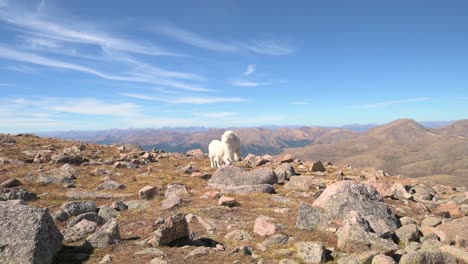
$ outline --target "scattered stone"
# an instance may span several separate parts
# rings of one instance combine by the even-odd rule
[[[191,177],[203,179],[209,179],[211,176],[211,174],[207,173],[197,172],[193,172],[191,175]]]
[[[222,194],[218,191],[212,191],[205,193],[206,196],[212,199],[218,199],[221,195]]]
[[[134,254],[137,255],[151,255],[149,256],[164,258],[165,256],[164,252],[161,251],[161,250],[154,248],[149,248],[145,249]]]
[[[55,254],[61,249],[63,237],[55,225],[54,222],[47,209],[35,208],[25,205],[8,202],[0,202],[0,262],[11,263],[51,263]]]
[[[166,263],[168,262],[163,259],[158,257],[153,259],[150,261],[150,264],[168,264]]]
[[[413,241],[419,241],[419,240],[422,235],[420,231],[416,225],[414,224],[410,224],[401,227],[395,230],[395,234],[398,238],[400,242],[404,243],[406,245]]]
[[[252,237],[247,231],[241,230],[234,230],[225,235],[224,238],[228,240],[243,241],[247,241],[252,239]]]
[[[227,187],[222,190],[221,193],[224,194],[234,193],[239,194],[243,194],[264,193],[269,193],[267,194],[275,193],[275,189],[274,189],[273,185],[267,184],[260,184],[256,185],[248,185],[231,187]]]
[[[17,187],[13,188],[0,189],[0,201],[3,200],[15,200],[30,201],[35,200],[37,199],[37,195],[35,193],[29,192]]]
[[[131,162],[123,161],[119,161],[115,163],[114,163],[113,167],[114,169],[123,168],[135,169],[139,167],[138,164],[133,163]]]
[[[230,197],[226,196],[222,196],[218,201],[218,205],[231,207],[238,206],[239,204],[235,198]]]
[[[394,259],[390,257],[385,255],[380,254],[373,257],[372,260],[371,264],[396,264],[395,260]]]
[[[129,207],[122,201],[118,201],[113,203],[112,202],[111,208],[115,209],[117,211],[123,211],[128,210]]]
[[[310,171],[315,172],[325,172],[326,170],[326,169],[322,162],[320,160],[314,163],[313,164],[310,169]]]
[[[459,205],[454,202],[450,202],[448,203],[442,204],[437,208],[440,212],[445,213],[449,213],[450,217],[460,217],[464,216],[463,212],[461,210],[460,205]]]
[[[167,198],[173,195],[180,196],[178,197],[183,197],[188,196],[188,192],[185,185],[180,183],[172,183],[168,185],[166,190],[164,194],[165,197]]]
[[[205,155],[201,149],[192,149],[194,150],[190,150],[186,152],[187,157],[188,156],[192,156],[197,158],[201,158],[205,157]]]
[[[227,165],[219,168],[214,174],[209,181],[209,185],[220,188],[224,188],[230,186],[258,185],[259,184],[275,184],[278,180],[276,175],[271,168],[263,168],[257,169],[250,171],[246,171],[238,167],[231,165]]]
[[[444,245],[446,246],[441,246],[440,249],[443,252],[445,252],[451,255],[461,263],[468,263],[468,251],[467,253],[466,249],[460,248],[459,247]]]
[[[312,189],[318,190],[319,189],[325,188],[325,186],[322,181],[311,176],[297,176],[290,178],[290,180],[285,184],[285,188],[295,190],[308,191]]]
[[[402,264],[442,264],[440,263],[447,264],[457,264],[457,263],[456,259],[452,256],[450,254],[441,252],[433,251],[434,252],[428,251],[416,251],[418,252],[413,252],[402,256],[399,263]]]
[[[397,182],[391,187],[392,197],[392,198],[400,200],[407,200],[411,198],[413,196],[408,192],[407,188],[408,189],[407,187],[398,182]]]
[[[182,204],[182,200],[178,195],[174,194],[173,194],[168,197],[169,198],[164,199],[161,205],[161,209],[166,210],[168,210],[179,206]]]
[[[56,155],[52,156],[52,160],[54,160],[54,163],[57,164],[65,164],[80,165],[86,162],[89,162],[89,159],[86,158],[81,155],[71,156],[67,155],[69,154],[64,154],[62,155]]]
[[[285,154],[285,155],[278,156],[278,157],[274,159],[274,162],[283,163],[290,163],[294,162],[295,158],[294,155],[289,154]]]
[[[371,262],[374,257],[375,256],[379,254],[379,252],[377,251],[366,251],[368,252],[350,254],[342,256],[338,259],[337,264],[364,264],[371,263]]]
[[[94,222],[84,219],[75,225],[66,229],[63,233],[65,243],[70,243],[78,241],[95,232],[97,228],[97,224]]]
[[[283,164],[282,164],[274,170],[274,171],[278,178],[278,183],[283,183],[289,180],[291,177],[296,175],[296,173],[293,166],[290,164],[285,163]]]
[[[112,263],[112,256],[110,255],[105,255],[98,264],[107,264]]]
[[[102,248],[106,247],[110,245],[115,245],[120,243],[121,242],[121,238],[118,223],[116,219],[112,219],[100,228],[93,234],[88,237],[87,240],[93,247],[98,248]]]
[[[256,219],[254,227],[254,233],[255,233],[263,237],[266,236],[270,236],[274,235],[278,231],[276,226],[270,222],[270,219],[266,217],[260,217]]]
[[[185,217],[183,213],[179,213],[174,216],[164,219],[159,225],[148,242],[149,245],[156,247],[168,245],[175,241],[179,239],[185,238],[189,238],[189,233],[188,224]]]
[[[179,170],[182,174],[186,174],[190,175],[194,172],[198,172],[198,168],[197,168],[193,165],[191,164],[189,164],[183,167],[179,168]]]
[[[424,226],[435,227],[441,224],[443,219],[436,217],[429,216],[431,217],[427,217],[421,222],[421,226]]]
[[[189,254],[184,257],[186,258],[197,257],[211,255],[209,254],[213,253],[213,249],[212,249],[208,247],[197,247],[196,249],[192,250]]]
[[[268,238],[261,243],[257,244],[257,247],[262,251],[266,251],[270,248],[274,246],[281,245],[285,245],[289,243],[291,239],[287,236],[283,234],[276,234]]]
[[[70,228],[77,224],[83,220],[86,220],[94,222],[100,225],[106,222],[104,220],[98,213],[94,212],[87,212],[89,213],[84,213],[79,215],[75,218],[70,221],[67,226]]]
[[[112,219],[114,218],[118,218],[120,215],[120,213],[116,210],[115,209],[108,206],[101,206],[99,209],[98,215],[103,219],[103,222],[107,222]]]
[[[147,199],[147,200],[151,199],[155,196],[161,191],[160,188],[153,186],[146,186],[141,189],[140,188],[139,194],[139,198],[142,199]]]
[[[0,184],[0,188],[10,188],[17,187],[22,185],[21,181],[17,180],[19,179],[13,178],[11,179],[9,179]]]
[[[242,254],[247,256],[251,256],[255,257],[255,255],[253,251],[252,247],[248,246],[239,246],[230,251],[230,252],[226,255],[231,256],[238,253],[242,253]]]
[[[121,193],[101,192],[97,191],[79,190],[71,190],[66,192],[66,197],[71,200],[92,199],[119,199],[126,198],[134,196],[134,194],[128,193]]]
[[[320,208],[314,207],[304,203],[300,203],[298,209],[298,215],[296,223],[296,228],[301,229],[309,230],[322,229],[325,225],[326,220],[327,216],[324,210]]]
[[[300,258],[305,262],[303,263],[313,264],[324,263],[325,261],[325,250],[323,244],[319,242],[299,242],[295,244],[297,250],[297,254],[299,258]]]
[[[466,218],[466,217],[454,220],[445,222],[442,224],[436,227],[434,231],[439,236],[441,241],[445,243],[450,244],[454,242],[456,237],[458,236],[461,238],[468,239],[468,222]]]
[[[437,197],[435,197],[436,193],[433,189],[422,184],[419,184],[410,189],[410,193],[411,193],[414,200],[418,202],[420,202],[431,201]]]
[[[55,220],[61,221],[65,221],[69,219],[69,217],[74,216],[78,216],[78,215],[90,212],[97,212],[97,207],[95,202],[93,201],[81,200],[83,201],[74,201],[66,203],[61,206],[59,211],[59,215],[61,215],[65,218],[58,218]],[[62,214],[62,212],[64,213],[66,214]]]
[[[112,190],[125,189],[126,187],[126,186],[118,182],[112,180],[108,180],[101,184],[95,189],[100,190]]]
[[[407,225],[413,224],[417,224],[417,221],[414,219],[410,217],[402,217],[399,219],[402,226]]]

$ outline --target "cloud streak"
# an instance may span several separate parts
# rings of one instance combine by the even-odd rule
[[[292,54],[296,51],[292,46],[286,43],[273,40],[260,40],[243,43],[244,42],[225,42],[213,40],[190,31],[171,25],[164,25],[162,26],[156,27],[154,31],[165,35],[183,43],[196,47],[213,51],[231,53],[235,52],[246,51],[262,55],[277,56],[283,56]]]
[[[268,85],[272,84],[268,82],[263,82],[245,81],[238,80],[236,81],[231,82],[231,85],[241,87],[255,87]]]
[[[426,101],[430,99],[431,98],[425,97],[417,97],[419,98],[414,98],[399,100],[386,101],[375,103],[367,104],[355,105],[351,107],[354,108],[360,108],[364,109],[375,108],[389,107],[388,106],[404,104],[409,103]]]
[[[255,64],[252,64],[248,65],[248,66],[245,72],[244,71],[244,76],[248,76],[255,72],[256,68],[256,65]]]
[[[33,64],[68,70],[76,71],[93,75],[104,79],[116,81],[120,81],[137,82],[154,84],[165,85],[176,88],[193,91],[210,91],[210,89],[194,86],[170,79],[154,78],[150,78],[146,75],[141,75],[137,74],[125,76],[113,75],[104,73],[88,67],[82,66],[77,64],[69,63],[49,58],[35,54],[18,51],[0,46],[0,58],[17,61],[25,62]]]
[[[200,105],[205,104],[228,103],[237,103],[246,102],[247,100],[243,98],[237,97],[186,97],[168,98],[164,98],[145,95],[141,94],[131,93],[122,93],[119,95],[126,97],[143,100],[163,102],[171,104],[191,104]]]

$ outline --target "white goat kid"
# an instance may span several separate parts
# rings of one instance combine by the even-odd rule
[[[227,157],[226,152],[227,148],[226,144],[218,140],[213,140],[209,145],[209,156],[212,168],[218,168],[222,163],[226,164],[230,164],[230,162]]]

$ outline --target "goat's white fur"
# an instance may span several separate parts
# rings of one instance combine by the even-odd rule
[[[234,161],[241,161],[240,145],[240,141],[236,134],[232,131],[227,131],[221,136],[221,141],[217,140],[213,140],[209,145],[209,154],[211,165],[211,167],[215,168],[219,167],[223,163],[227,165]]]

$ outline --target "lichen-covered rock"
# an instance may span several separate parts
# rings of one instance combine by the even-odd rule
[[[392,253],[398,249],[398,246],[393,241],[381,238],[378,234],[374,233],[368,221],[359,213],[355,211],[351,211],[345,218],[345,221],[343,225],[337,232],[338,241],[337,242],[338,248],[344,252],[349,253],[360,253],[368,251],[378,251],[379,253],[386,254]]]
[[[46,209],[35,208],[25,205],[8,202],[0,202],[0,263],[20,263],[24,264],[31,263],[51,263],[54,256],[62,247],[63,236],[56,227],[51,216]]]
[[[354,211],[359,212],[362,216],[368,220],[373,230],[382,230],[391,231],[397,229],[397,220],[390,208],[384,201],[383,197],[372,186],[362,183],[347,180],[335,183],[327,187],[323,193],[314,201],[313,206],[322,208],[325,210],[327,219],[331,220],[336,219],[343,219],[349,212]]]
[[[187,221],[183,213],[179,213],[174,216],[169,217],[165,219],[161,222],[152,236],[148,241],[148,244],[152,246],[157,247],[171,244],[173,242],[179,239],[185,238],[189,238],[189,230]]]
[[[78,241],[93,233],[97,228],[97,224],[94,222],[84,219],[75,225],[69,228],[68,228],[63,232],[64,240],[66,243],[70,243]]]
[[[220,188],[224,188],[230,186],[256,185],[261,184],[273,184],[277,183],[278,179],[276,175],[271,168],[264,168],[256,169],[251,171],[247,171],[235,166],[229,165],[220,167],[213,175],[209,181],[209,185]]]
[[[395,230],[395,234],[398,238],[400,242],[404,243],[406,245],[413,241],[419,241],[419,240],[422,235],[420,231],[416,225],[414,224],[410,224],[401,227]]]
[[[455,258],[449,254],[438,251],[416,251],[418,252],[413,252],[402,256],[399,263],[402,264],[453,264],[457,264],[457,262]]]
[[[79,201],[74,201],[63,204],[60,208],[59,212],[55,215],[55,219],[59,221],[66,221],[72,216],[77,216],[84,213],[92,212],[96,212],[97,210],[97,206],[95,202],[86,200],[83,200]]]
[[[319,242],[299,242],[295,244],[297,251],[298,256],[302,259],[304,263],[311,264],[315,264],[324,263],[325,261],[325,249],[323,244]]]
[[[118,223],[116,219],[112,219],[109,221],[100,228],[93,234],[88,237],[87,240],[93,247],[98,248],[103,248],[111,245],[115,245],[121,242],[121,238]]]

